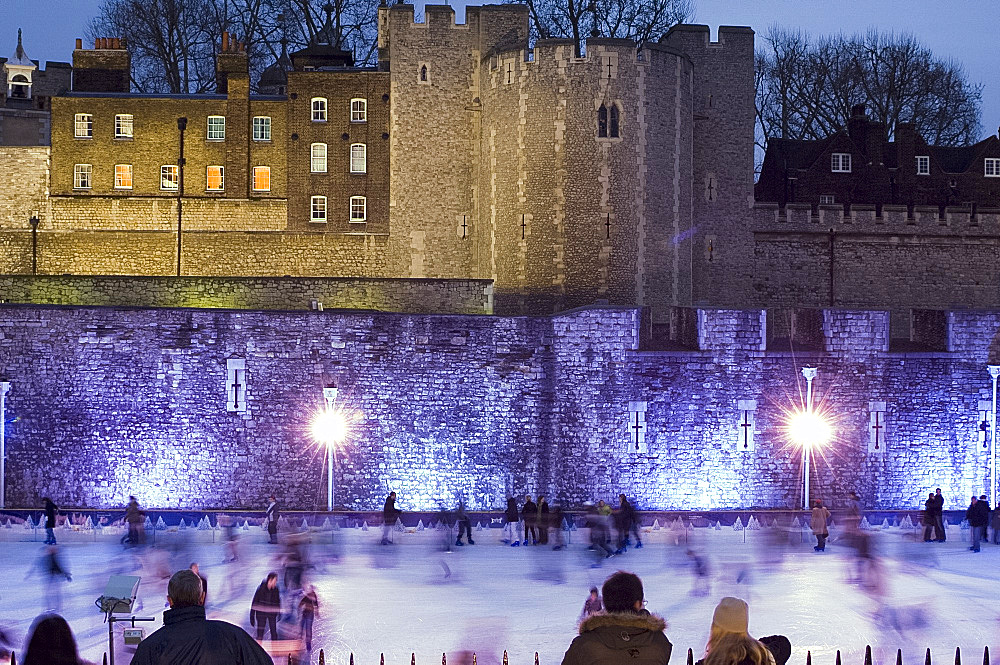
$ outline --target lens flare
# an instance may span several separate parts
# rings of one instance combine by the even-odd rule
[[[336,410],[320,411],[314,418],[311,427],[311,432],[313,439],[320,443],[327,445],[333,445],[343,442],[347,436],[348,432],[348,424],[344,414]]]
[[[829,423],[819,414],[814,411],[797,411],[790,415],[787,426],[787,432],[791,440],[798,445],[809,448],[821,447],[832,439],[832,429]]]

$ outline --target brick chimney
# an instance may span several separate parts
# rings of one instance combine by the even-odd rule
[[[866,108],[864,104],[856,104],[852,106],[851,115],[847,123],[848,134],[854,141],[858,145],[863,148],[866,146],[866,135],[868,127],[868,121],[866,113]]]
[[[82,40],[76,39],[76,48],[73,52],[72,90],[83,92],[104,92],[125,93],[130,92],[130,55],[127,50],[125,40],[118,38],[103,37],[96,38],[93,49],[82,49]]]
[[[217,57],[217,93],[244,96],[249,96],[249,66],[245,43],[232,39],[228,32],[223,32],[220,50]],[[229,88],[232,83],[232,90]]]

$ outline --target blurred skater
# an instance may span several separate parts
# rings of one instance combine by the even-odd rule
[[[526,495],[526,499],[521,511],[522,518],[524,522],[524,536],[523,545],[538,544],[537,522],[538,518],[538,506],[532,499],[530,495]]]
[[[45,544],[56,545],[56,538],[54,534],[54,529],[56,525],[56,516],[58,512],[58,506],[48,497],[44,497],[43,500],[44,505],[45,523],[46,537]]]
[[[457,528],[457,536],[455,546],[463,546],[462,538],[464,533],[470,545],[474,545],[475,543],[472,537],[471,528],[471,520],[465,509],[464,501],[460,500],[455,515],[455,520]]]
[[[300,600],[298,606],[300,614],[300,629],[302,638],[305,642],[307,651],[311,653],[312,647],[312,631],[315,618],[319,613],[319,604],[317,595],[314,586],[310,584]]]
[[[144,532],[143,528],[145,513],[140,510],[136,497],[129,495],[129,501],[126,507],[125,514],[125,519],[128,529],[127,536],[123,539],[123,543],[130,547],[134,547],[141,546],[144,542]]]
[[[266,515],[267,529],[269,536],[269,544],[278,544],[277,534],[278,528],[278,522],[280,515],[279,507],[274,494],[270,498],[269,504],[266,510]]]
[[[555,537],[555,543],[552,550],[562,550],[565,546],[565,540],[563,527],[564,519],[562,508],[559,504],[552,508],[551,519],[551,525],[554,531]]]
[[[548,543],[549,517],[549,505],[544,495],[539,495],[538,500],[538,513],[537,517],[538,537],[538,543],[544,545]]]
[[[43,609],[57,612],[61,611],[62,597],[61,584],[65,581],[70,582],[72,578],[60,555],[60,551],[57,545],[50,544],[45,547],[43,553],[28,572],[26,579],[36,571],[45,577],[46,586]]]
[[[598,561],[594,563],[594,567],[601,565],[599,560],[615,556],[607,545],[608,535],[608,526],[606,517],[600,514],[596,506],[591,501],[584,504],[587,508],[587,526],[590,532],[590,547],[595,553]]]
[[[503,543],[508,543],[513,547],[519,546],[521,538],[521,528],[519,514],[516,500],[512,497],[508,497],[506,510],[504,516],[505,522],[504,529],[505,537]]]
[[[709,576],[709,567],[706,557],[702,554],[697,552],[691,548],[686,549],[686,555],[690,561],[694,578],[694,582],[689,595],[696,596],[707,596],[710,592],[711,583]]]
[[[968,520],[971,530],[972,545],[968,549],[974,552],[980,552],[980,544],[984,537],[985,529],[989,520],[989,505],[986,499],[986,495],[982,495],[978,498],[973,494],[971,503],[966,513],[966,519]]]
[[[627,499],[626,494],[620,494],[619,517],[621,528],[619,535],[619,550],[623,553],[631,543],[630,536],[634,536],[636,543],[635,547],[638,549],[643,547],[639,525],[639,517],[633,506]]]
[[[267,575],[265,580],[261,582],[254,595],[250,611],[250,625],[256,627],[257,641],[263,640],[266,626],[270,631],[270,640],[275,641],[280,639],[277,632],[277,620],[281,607],[277,573],[272,572]]]
[[[391,544],[391,531],[402,512],[395,507],[396,498],[396,494],[393,490],[386,498],[383,509],[383,519],[381,545],[387,545]]]
[[[813,533],[817,540],[817,544],[814,548],[815,552],[824,552],[826,541],[829,535],[827,524],[830,516],[830,511],[823,505],[821,500],[816,500],[812,509],[810,526]]]

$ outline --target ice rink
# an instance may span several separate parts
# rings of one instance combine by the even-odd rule
[[[1000,618],[997,601],[1000,575],[1000,546],[985,544],[979,555],[968,551],[968,532],[952,525],[947,544],[923,543],[915,529],[870,530],[878,557],[862,583],[856,580],[856,559],[831,528],[833,541],[824,553],[814,553],[809,535],[797,531],[665,528],[643,534],[646,547],[606,560],[594,568],[594,553],[586,550],[586,530],[573,531],[568,549],[503,546],[499,528],[473,532],[476,544],[444,553],[442,531],[394,533],[394,545],[381,547],[378,528],[312,532],[306,583],[314,583],[320,602],[310,663],[316,663],[322,646],[328,662],[346,664],[352,651],[358,664],[378,665],[381,652],[389,665],[407,665],[413,652],[418,664],[436,665],[445,651],[450,662],[462,662],[462,652],[475,651],[482,664],[499,663],[505,649],[512,665],[532,665],[536,650],[541,665],[559,663],[573,636],[588,589],[619,569],[635,572],[643,578],[649,610],[665,617],[674,651],[671,662],[681,664],[689,647],[702,656],[714,606],[723,595],[734,595],[748,600],[752,635],[785,634],[794,646],[790,665],[804,665],[807,649],[817,664],[832,665],[839,647],[847,664],[862,664],[865,644],[873,646],[876,662],[894,663],[897,647],[903,650],[903,663],[923,664],[924,648],[931,647],[935,663],[953,663],[955,646],[962,646],[964,663],[979,664],[985,644],[994,654]],[[99,663],[107,647],[108,629],[94,603],[112,572],[142,576],[136,615],[157,617],[146,631],[159,627],[165,602],[166,573],[197,562],[209,582],[207,614],[248,628],[250,597],[268,571],[282,572],[281,546],[268,545],[261,528],[239,532],[239,561],[227,564],[220,531],[156,532],[157,550],[123,551],[115,531],[93,532],[56,529],[62,556],[74,579],[51,588],[38,566],[44,531],[0,528],[0,625],[20,644],[34,616],[60,600],[53,594],[61,589],[61,612],[71,624],[85,658]],[[706,581],[695,578],[692,554],[704,557],[710,571]],[[128,663],[133,651],[121,644],[122,624],[118,624],[117,663]],[[294,636],[295,623],[281,623],[278,631]]]

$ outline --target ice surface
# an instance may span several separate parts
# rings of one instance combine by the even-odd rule
[[[593,554],[585,550],[586,530],[574,532],[567,552],[532,546],[513,548],[500,544],[501,528],[475,532],[476,545],[441,551],[447,532],[408,530],[391,534],[396,544],[380,548],[381,528],[312,532],[311,560],[317,567],[306,574],[317,589],[321,605],[315,627],[313,664],[323,646],[328,662],[346,664],[352,651],[358,665],[377,664],[382,651],[388,665],[407,665],[413,651],[418,664],[436,665],[446,651],[450,662],[459,662],[457,651],[477,651],[479,664],[498,664],[506,648],[512,665],[532,665],[535,650],[541,665],[558,664],[572,638],[587,591],[617,569],[633,570],[643,578],[650,610],[665,617],[675,650],[671,663],[682,665],[687,647],[703,654],[713,607],[724,594],[748,600],[753,635],[785,634],[794,645],[790,665],[803,665],[809,649],[816,665],[833,665],[835,649],[843,650],[845,665],[862,665],[865,644],[872,644],[876,663],[894,663],[896,647],[903,649],[904,664],[922,665],[924,648],[930,647],[937,663],[952,663],[956,645],[969,665],[981,662],[984,644],[996,653],[1000,614],[996,602],[1000,572],[1000,546],[986,544],[978,555],[967,551],[968,532],[952,526],[947,544],[924,544],[915,529],[873,529],[881,555],[873,589],[849,582],[856,563],[833,529],[826,553],[814,554],[808,535],[798,530],[776,536],[793,543],[775,548],[775,530],[661,530],[644,534],[645,546],[591,568]],[[240,561],[226,564],[219,531],[154,532],[157,543],[171,548],[137,556],[120,548],[120,529],[56,531],[74,581],[63,584],[62,612],[75,631],[84,657],[99,663],[107,647],[107,628],[93,602],[101,594],[109,574],[134,572],[142,577],[137,615],[157,617],[147,630],[158,628],[165,601],[165,574],[196,561],[209,581],[208,614],[248,628],[249,599],[268,570],[280,571],[281,547],[266,545],[267,534],[259,529],[240,534]],[[31,569],[42,552],[43,530],[4,529],[0,537],[0,623],[20,644],[34,616],[47,607],[46,579]],[[688,547],[708,557],[712,589],[705,597],[690,594],[694,584]],[[129,663],[132,651],[122,645],[119,623],[117,663]]]

